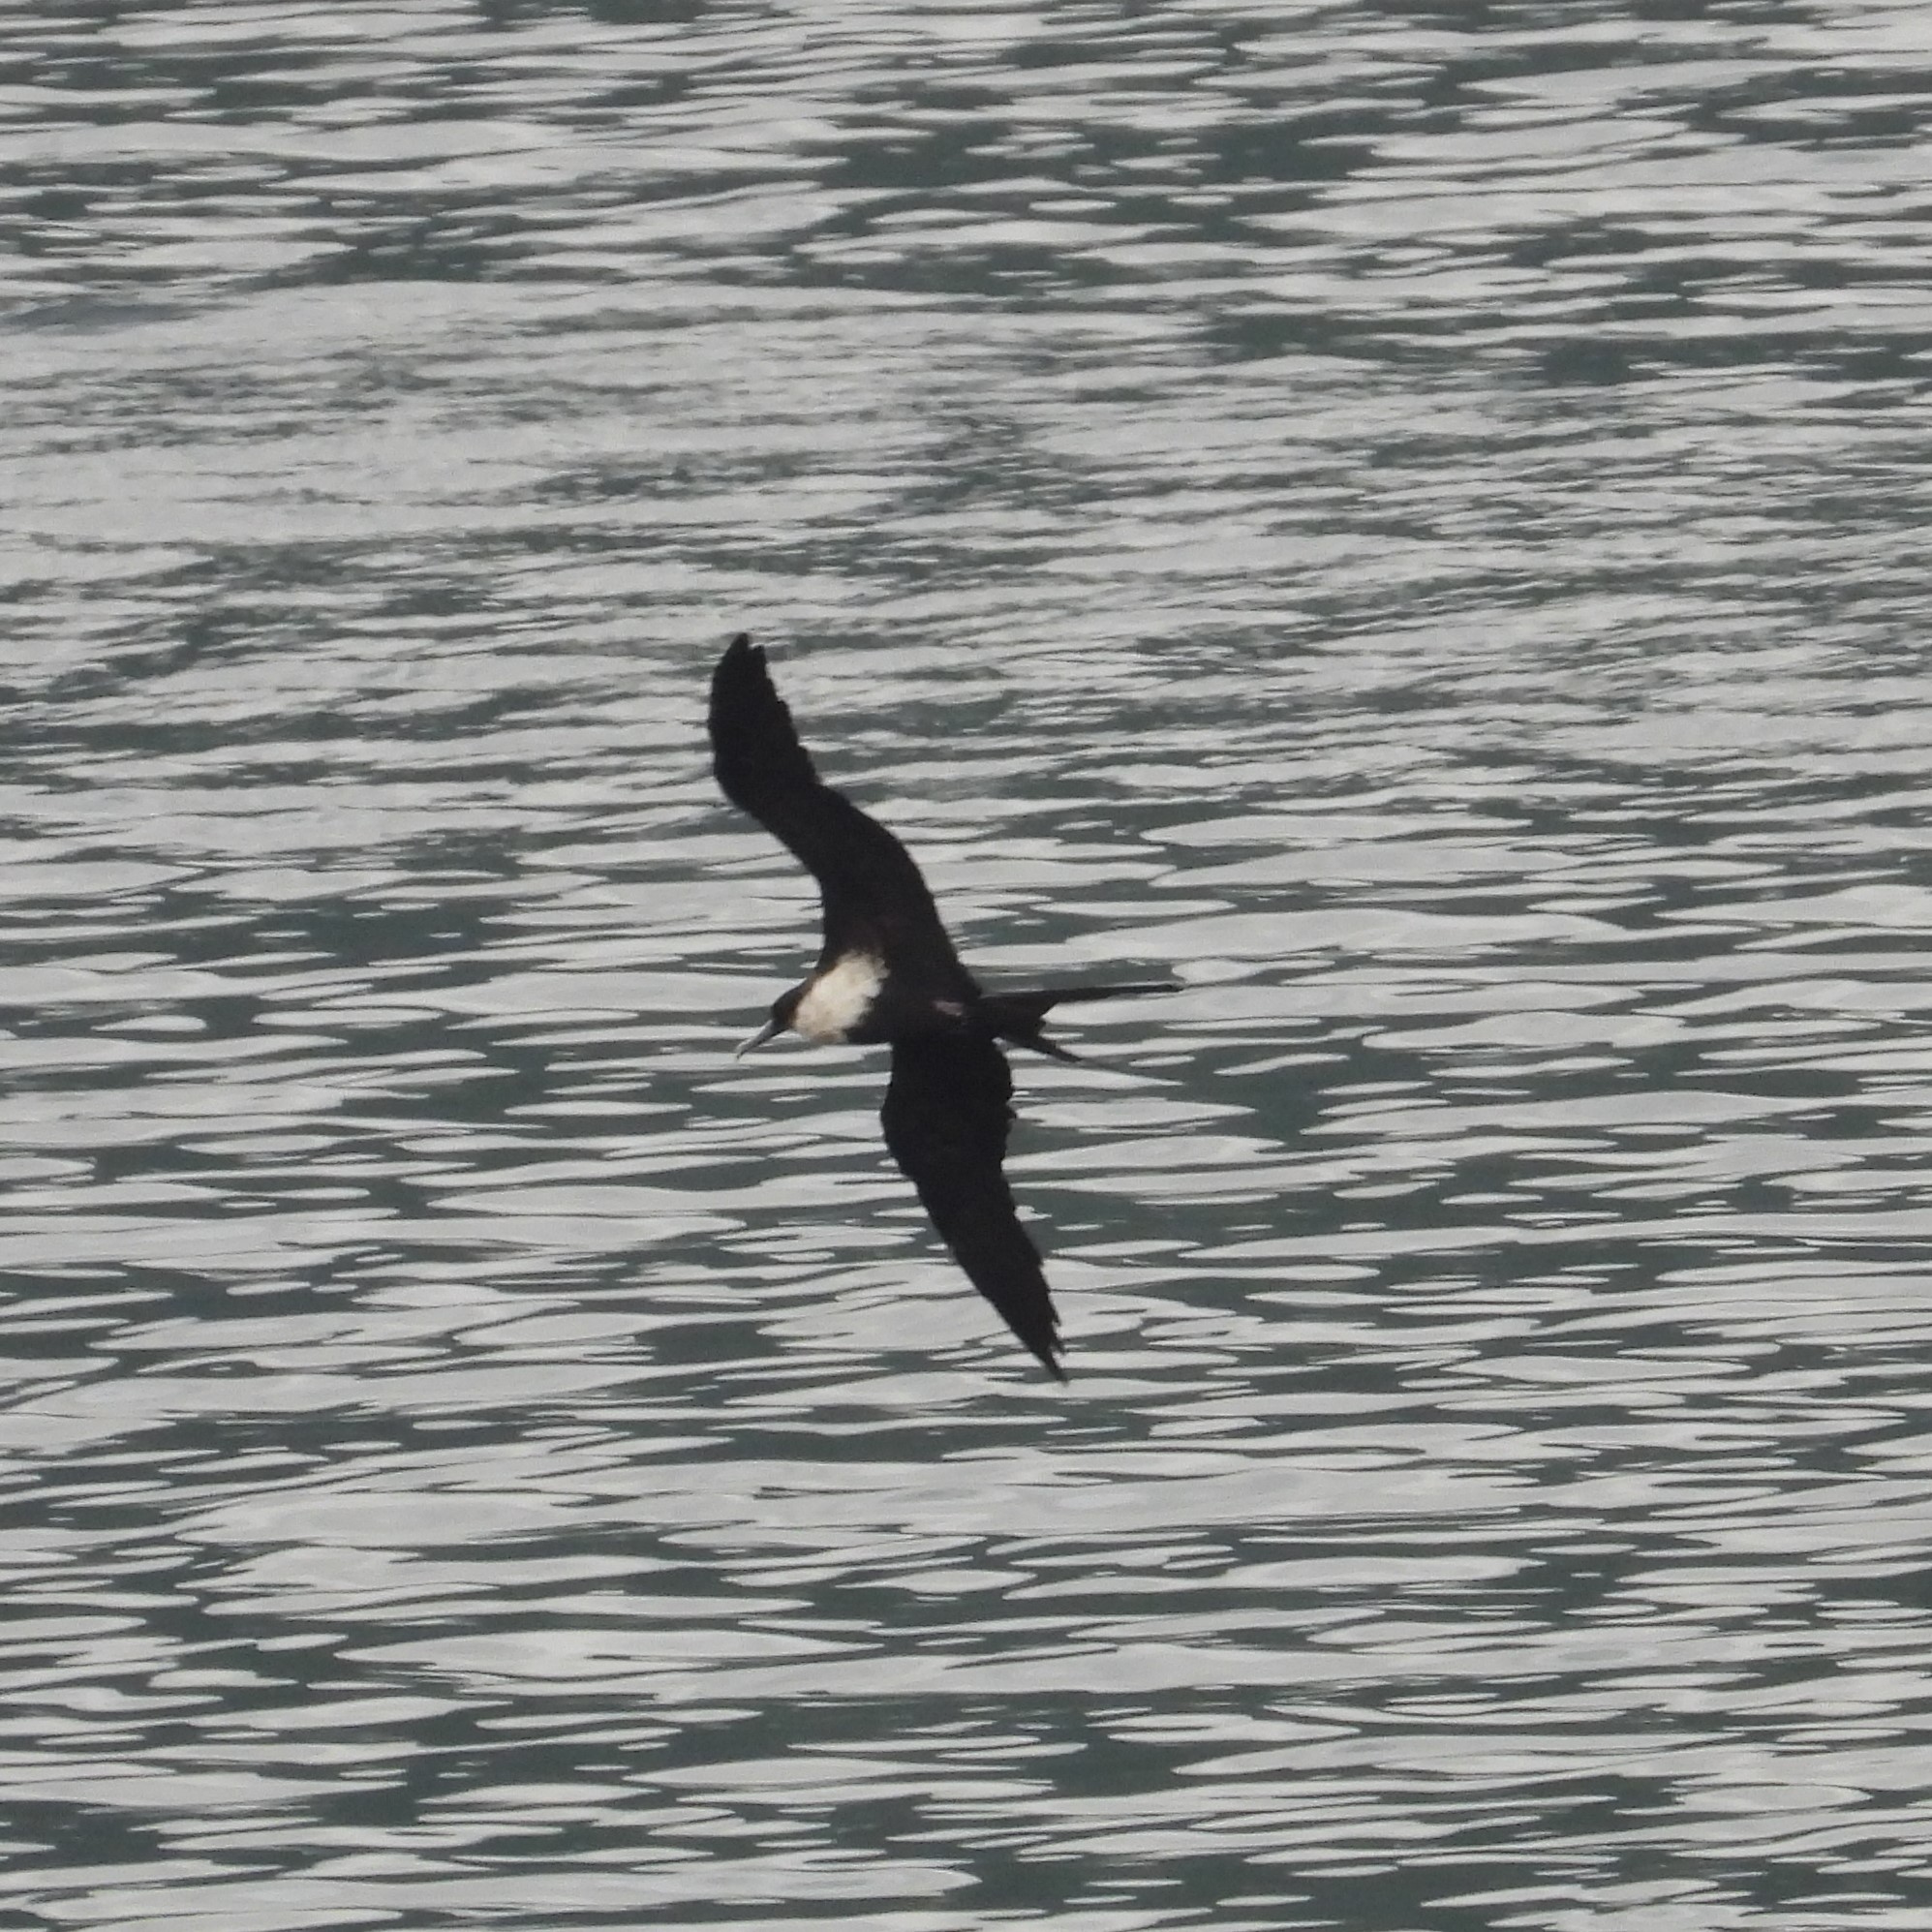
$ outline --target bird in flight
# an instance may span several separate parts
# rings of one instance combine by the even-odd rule
[[[984,992],[959,960],[919,869],[896,837],[820,779],[768,673],[764,651],[741,633],[726,648],[713,674],[708,717],[715,774],[726,798],[771,832],[814,875],[821,898],[824,942],[813,971],[773,1002],[768,1022],[741,1054],[788,1029],[812,1041],[890,1045],[891,1071],[880,1115],[885,1143],[967,1277],[1051,1374],[1064,1382],[1058,1321],[1038,1250],[1021,1224],[1002,1169],[1011,1119],[1012,1081],[1001,1041],[1068,1060],[1075,1057],[1041,1033],[1045,1015],[1058,1003],[1176,991],[1172,983],[1067,984],[1019,991]]]

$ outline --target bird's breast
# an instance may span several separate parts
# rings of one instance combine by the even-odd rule
[[[865,1022],[885,981],[884,964],[875,957],[856,953],[845,955],[811,979],[798,1002],[792,1018],[793,1028],[803,1037],[817,1042],[843,1041]]]

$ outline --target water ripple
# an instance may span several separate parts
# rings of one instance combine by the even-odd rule
[[[183,12],[44,7],[0,29],[0,226],[11,244],[0,779],[0,1466],[8,1921],[121,1928],[473,1924],[1181,1927],[1917,1928],[1925,1917],[1927,1386],[1922,600],[1923,19],[1895,4],[1654,16],[1626,9],[892,9],[415,0],[341,18],[226,0]],[[1051,1255],[1075,1382],[1030,1377],[940,1253],[878,1145],[874,1056],[728,1053],[811,951],[810,884],[715,796],[701,746],[704,671],[738,627],[781,643],[783,686],[827,771],[904,832],[988,972],[1176,972],[1180,994],[1069,1021],[1082,1065],[1022,1065],[1013,1181]]]

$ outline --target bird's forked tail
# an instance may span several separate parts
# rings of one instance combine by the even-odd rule
[[[979,1008],[999,1039],[1072,1062],[1079,1057],[1042,1035],[1041,1028],[1046,1014],[1058,1004],[1176,992],[1181,988],[1174,982],[1112,984],[1081,983],[1017,991],[1000,991],[982,995]]]

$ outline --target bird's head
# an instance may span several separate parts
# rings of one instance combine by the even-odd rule
[[[773,1002],[767,1022],[760,1030],[737,1048],[734,1057],[740,1057],[761,1046],[791,1027],[800,1000],[806,990],[808,981],[788,990]]]

